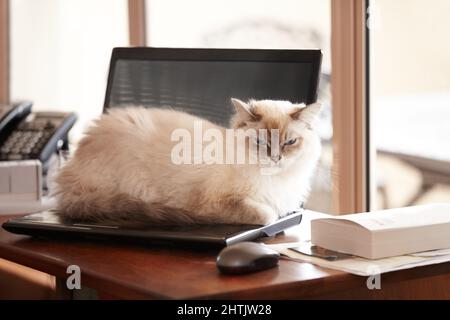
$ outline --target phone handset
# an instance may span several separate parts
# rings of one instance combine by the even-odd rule
[[[31,101],[22,101],[17,103],[9,104],[0,104],[0,141],[1,143],[1,138],[6,136],[9,132],[11,130],[15,127],[14,125],[18,123],[23,119],[29,114],[31,113],[32,103]]]

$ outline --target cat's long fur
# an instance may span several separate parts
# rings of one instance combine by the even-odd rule
[[[283,146],[280,172],[270,175],[262,175],[258,165],[192,164],[174,164],[170,157],[174,142],[170,141],[171,133],[178,128],[185,128],[193,134],[193,123],[200,118],[173,110],[161,109],[129,108],[115,109],[104,115],[88,130],[73,156],[62,169],[56,180],[58,207],[64,218],[129,223],[144,221],[161,224],[206,223],[267,224],[290,211],[295,210],[308,194],[309,182],[320,153],[320,141],[312,126],[320,108],[318,104],[307,106],[281,101],[251,101],[247,103],[233,99],[236,112],[231,122],[233,128],[280,129],[280,144],[297,137],[295,144]],[[224,128],[203,120],[203,130],[214,127],[224,133]]]

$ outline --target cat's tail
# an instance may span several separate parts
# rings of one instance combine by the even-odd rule
[[[188,211],[178,208],[169,207],[163,204],[155,202],[146,202],[142,200],[123,193],[93,192],[86,192],[74,193],[71,191],[61,191],[56,193],[57,203],[57,211],[61,218],[70,221],[87,221],[117,224],[123,226],[131,226],[144,224],[167,225],[191,224],[197,222]]]

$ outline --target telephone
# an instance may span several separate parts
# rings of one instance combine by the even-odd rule
[[[47,164],[53,154],[59,150],[68,149],[68,133],[76,121],[77,117],[74,113],[58,112],[31,112],[32,106],[32,102],[28,101],[23,101],[7,105],[0,105],[0,161],[25,160],[38,160],[42,163],[44,174],[47,168]]]

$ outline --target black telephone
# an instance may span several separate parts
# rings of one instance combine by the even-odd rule
[[[17,160],[26,160],[33,159],[40,160],[45,173],[46,165],[52,154],[60,150],[68,149],[68,133],[76,121],[77,117],[74,113],[56,112],[31,112],[32,106],[32,102],[28,101],[24,101],[7,105],[0,105],[0,161]]]

